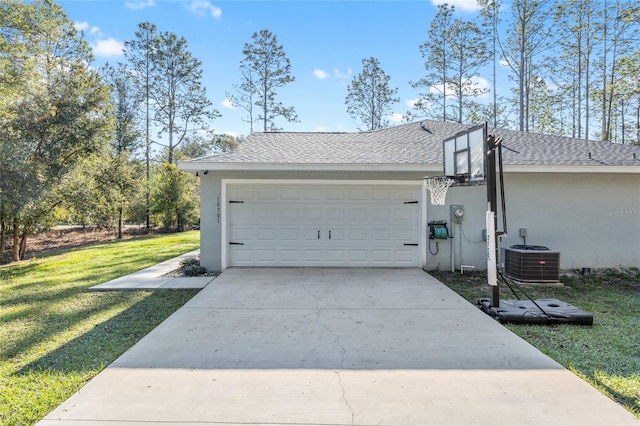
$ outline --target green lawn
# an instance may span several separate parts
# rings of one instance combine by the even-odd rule
[[[196,290],[168,290],[153,292],[112,292],[90,293],[86,291],[89,287],[144,268],[199,248],[199,231],[137,238],[125,241],[113,242],[54,252],[23,262],[0,267],[0,425],[26,425],[35,423],[71,395],[168,316],[196,294]]]
[[[561,277],[565,286],[561,288],[525,288],[526,292],[533,298],[557,298],[594,314],[594,326],[556,325],[552,326],[532,325],[507,325],[508,328],[619,403],[640,418],[640,269],[626,270],[603,270],[589,276],[574,275]],[[437,278],[474,304],[478,298],[489,297],[485,274],[461,274],[446,272],[430,272]],[[515,299],[514,295],[506,288],[501,288],[501,299]]]

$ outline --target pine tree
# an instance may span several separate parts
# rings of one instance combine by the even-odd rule
[[[347,95],[345,101],[347,107],[347,111],[353,119],[368,130],[377,130],[388,126],[388,121],[384,118],[390,111],[392,105],[398,102],[399,98],[396,95],[399,89],[390,87],[389,82],[390,78],[380,66],[380,62],[374,57],[362,60],[363,69],[362,72],[354,77],[347,89]]]
[[[211,121],[220,116],[218,111],[211,108],[212,104],[206,93],[206,89],[202,84],[202,63],[191,55],[187,47],[187,41],[182,37],[170,32],[162,32],[156,40],[155,51],[152,57],[155,70],[151,84],[152,89],[150,96],[153,101],[154,111],[154,122],[160,129],[158,133],[159,138],[166,136],[166,140],[157,143],[167,147],[169,165],[174,163],[173,150],[195,133],[201,134],[211,134]]]
[[[251,93],[255,98],[255,105],[259,110],[256,120],[262,122],[263,131],[275,131],[280,130],[276,124],[276,119],[281,117],[290,122],[299,122],[294,106],[286,107],[276,100],[277,90],[294,81],[295,77],[291,73],[290,61],[282,45],[278,43],[277,36],[267,29],[252,34],[252,43],[246,43],[243,50],[244,58],[241,63],[241,70],[243,70],[243,79],[239,86],[246,93]],[[249,119],[253,120],[251,112]]]

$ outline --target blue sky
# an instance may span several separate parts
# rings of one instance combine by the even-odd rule
[[[399,89],[400,102],[394,105],[392,123],[410,108],[409,104],[418,97],[418,91],[410,87],[409,82],[420,79],[425,73],[418,46],[425,42],[429,24],[441,0],[387,1],[286,1],[132,0],[58,0],[70,18],[84,33],[85,38],[94,50],[96,68],[106,61],[113,63],[124,60],[122,53],[124,41],[132,39],[139,23],[147,21],[155,23],[160,31],[170,31],[187,39],[189,51],[203,63],[204,81],[209,98],[222,115],[213,124],[219,133],[245,135],[249,134],[249,125],[241,120],[244,115],[244,110],[230,108],[225,96],[239,80],[238,70],[244,44],[251,41],[251,34],[265,28],[275,33],[290,59],[295,81],[279,91],[279,100],[287,106],[295,106],[300,123],[288,123],[281,120],[277,124],[287,131],[356,131],[358,126],[347,113],[344,102],[349,81],[361,71],[362,58],[376,57],[387,74],[391,76],[390,84]],[[455,4],[460,19],[472,19],[477,13],[475,0],[449,0],[448,4]],[[482,76],[488,80],[492,77],[487,74]]]

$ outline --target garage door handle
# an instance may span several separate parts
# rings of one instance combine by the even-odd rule
[[[418,246],[418,244],[416,243],[404,243],[404,246]]]
[[[329,230],[329,239],[331,239],[331,230]]]
[[[320,230],[318,230],[317,233],[317,239],[320,239]]]
[[[240,242],[229,242],[230,245],[244,245],[244,243]]]

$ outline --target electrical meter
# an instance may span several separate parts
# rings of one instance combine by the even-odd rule
[[[464,207],[461,205],[451,205],[450,208],[451,221],[455,223],[461,223],[464,215]]]

